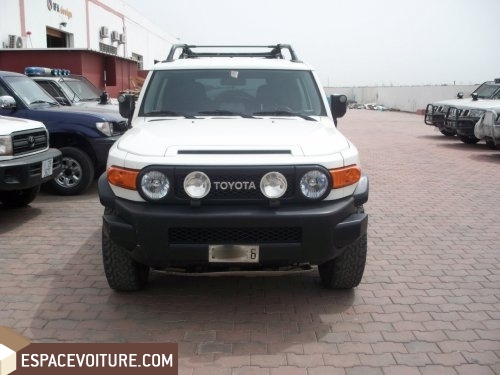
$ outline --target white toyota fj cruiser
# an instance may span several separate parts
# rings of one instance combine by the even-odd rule
[[[117,290],[137,290],[146,285],[150,269],[165,269],[191,272],[311,269],[311,265],[317,265],[322,283],[329,288],[353,288],[360,283],[366,262],[368,217],[362,206],[368,199],[368,177],[362,172],[357,148],[336,129],[336,120],[346,113],[346,97],[342,95],[326,97],[314,71],[298,59],[290,45],[279,44],[271,46],[204,46],[174,45],[165,61],[156,65],[150,72],[136,103],[131,95],[119,96],[121,115],[129,118],[132,126],[110,149],[106,173],[99,178],[99,197],[105,209],[103,217],[102,246],[104,269],[110,287]]]

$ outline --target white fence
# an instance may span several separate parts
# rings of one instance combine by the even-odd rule
[[[350,101],[354,101],[360,104],[364,104],[375,103],[382,106],[407,112],[415,112],[425,109],[428,103],[436,101],[456,98],[458,92],[463,92],[465,97],[469,96],[478,85],[443,85],[439,86],[399,86],[365,87],[325,87],[326,94],[345,94]]]

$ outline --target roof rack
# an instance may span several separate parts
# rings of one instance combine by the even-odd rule
[[[171,49],[165,62],[171,62],[175,60],[174,56],[178,50],[182,50],[177,59],[183,59],[205,57],[255,57],[275,59],[284,59],[282,52],[283,49],[288,50],[290,57],[290,61],[295,62],[300,62],[291,45],[287,44],[267,45],[198,45],[178,44],[174,44]],[[226,52],[220,51],[220,49],[242,49],[269,49],[265,51]],[[198,52],[192,50],[197,48],[208,49],[219,49],[214,51]]]

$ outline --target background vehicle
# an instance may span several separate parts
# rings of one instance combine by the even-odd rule
[[[239,270],[303,270],[317,264],[322,283],[328,288],[354,288],[361,280],[366,262],[368,217],[362,208],[368,197],[368,177],[362,173],[357,149],[336,128],[335,121],[346,113],[345,95],[332,96],[330,106],[314,71],[298,59],[290,45],[244,47],[175,45],[164,63],[157,64],[149,74],[136,103],[132,95],[119,97],[121,115],[130,119],[133,127],[110,149],[107,172],[99,178],[99,197],[104,206],[102,247],[104,269],[110,287],[117,290],[138,290],[147,283],[150,268],[163,268],[197,272]]]
[[[109,149],[119,136],[127,130],[126,120],[118,114],[103,107],[64,107],[59,105],[50,95],[31,79],[24,75],[12,72],[0,71],[0,115],[30,119],[43,122],[50,134],[50,146],[61,150],[63,157],[63,169],[54,180],[50,181],[48,185],[54,192],[64,195],[73,195],[82,193],[90,186],[95,176],[104,170]]]
[[[45,127],[41,122],[0,116],[0,201],[4,206],[13,207],[26,206],[35,199],[40,189],[41,184],[50,180],[59,174],[62,168],[61,154],[59,150],[49,148],[49,135]]]
[[[87,79],[80,75],[71,75],[69,70],[61,69],[55,69],[39,67],[27,67],[24,74],[30,77],[41,86],[55,99],[62,105],[67,105],[98,106],[106,105],[108,109],[114,109],[118,114],[118,107],[111,104],[111,100],[105,91],[101,91],[96,87]]]
[[[462,141],[466,143],[476,143],[473,132],[470,132],[468,123],[474,122],[474,125],[481,115],[481,110],[484,105],[480,102],[500,99],[500,77],[492,81],[487,81],[482,84],[472,93],[470,98],[464,99],[462,93],[457,93],[457,99],[451,100],[446,100],[433,103],[427,105],[424,120],[425,125],[435,126],[443,135],[449,136],[453,136],[457,134],[457,125],[459,122],[460,132],[459,136]],[[474,110],[467,112],[467,115],[462,116],[462,111],[457,111],[457,109],[463,109]],[[458,117],[464,117],[459,121]]]
[[[500,104],[500,100],[491,99],[489,100],[476,101],[469,105],[455,106],[448,108],[446,119],[447,127],[454,129],[459,139],[466,144],[477,144],[481,139],[475,136],[475,127],[481,117],[485,114],[487,110],[497,108]]]
[[[500,149],[500,104],[495,107],[490,108],[484,113],[480,119],[476,124],[474,128],[474,134],[477,139],[484,139],[487,145],[491,148],[495,148]]]

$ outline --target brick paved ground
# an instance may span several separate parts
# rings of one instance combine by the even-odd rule
[[[41,195],[29,208],[17,210],[0,209],[0,326],[8,326],[38,342],[179,342],[179,374],[216,375],[456,374],[500,374],[500,152],[487,149],[484,144],[468,146],[452,138],[447,138],[423,124],[422,117],[411,114],[352,110],[339,126],[361,150],[364,170],[371,176],[370,202],[365,206],[370,215],[368,264],[362,284],[353,291],[329,291],[321,288],[314,273],[280,277],[190,277],[154,275],[150,288],[142,292],[129,294],[111,292],[107,287],[100,261],[100,216],[102,212],[95,189],[80,197],[60,197]]]

